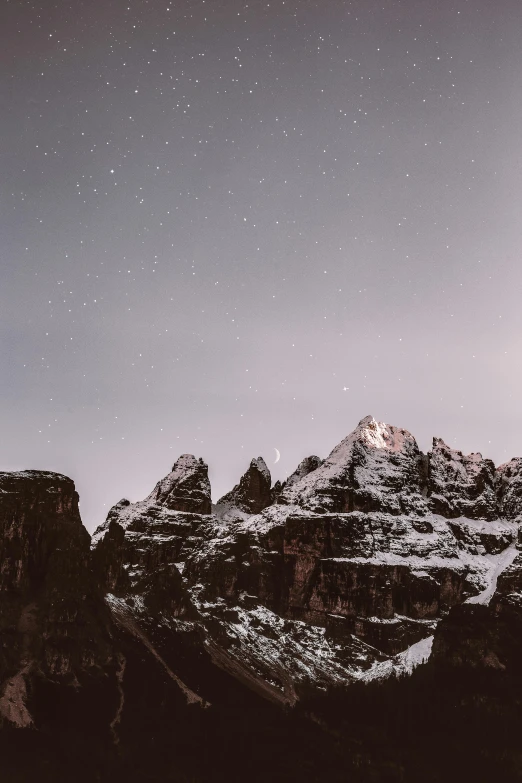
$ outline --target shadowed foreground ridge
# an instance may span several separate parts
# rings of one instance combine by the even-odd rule
[[[4,781],[108,780],[149,781],[291,780],[416,781],[522,779],[521,751],[522,557],[518,550],[522,517],[522,458],[497,467],[479,454],[463,455],[435,437],[431,452],[423,455],[411,433],[367,417],[323,459],[306,456],[286,482],[274,484],[262,456],[252,460],[237,485],[213,506],[206,463],[191,455],[182,455],[144,501],[116,503],[91,539],[81,523],[74,483],[64,476],[39,470],[0,474],[0,744]]]

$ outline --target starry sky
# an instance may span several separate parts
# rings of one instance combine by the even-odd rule
[[[500,463],[522,453],[521,163],[522,95],[522,4],[516,0],[271,0],[57,0],[4,0],[0,14],[0,136],[0,262],[1,470],[42,468],[71,475],[80,493],[82,518],[91,531],[121,497],[144,498],[182,452],[207,460],[215,501],[235,484],[253,457],[264,456],[275,478],[284,479],[307,454],[325,455],[367,415],[409,429],[427,451],[435,434],[465,452],[478,451]]]

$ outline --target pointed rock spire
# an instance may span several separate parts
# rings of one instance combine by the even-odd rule
[[[203,460],[189,454],[183,454],[178,458],[171,471],[165,478],[158,483],[147,500],[151,501],[164,506],[171,510],[205,514],[211,514],[211,489],[208,474],[208,466]]]
[[[291,486],[318,468],[322,464],[322,460],[313,454],[312,456],[306,457],[301,461],[296,469],[286,480],[283,485],[283,490]]]
[[[218,501],[217,507],[229,506],[250,514],[255,514],[259,513],[273,502],[271,492],[271,474],[262,456],[251,460],[250,466],[235,487]]]
[[[345,438],[317,468],[285,487],[279,498],[279,503],[296,504],[314,512],[347,512],[355,510],[370,511],[384,511],[394,514],[409,512],[426,513],[427,507],[422,494],[421,453],[413,436],[405,430],[376,421],[371,415],[361,420],[353,432]]]

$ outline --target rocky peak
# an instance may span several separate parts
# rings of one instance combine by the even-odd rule
[[[301,479],[317,469],[322,464],[322,460],[313,454],[312,456],[306,457],[301,461],[295,471],[284,481],[283,490],[293,485]]]
[[[271,475],[269,470],[263,458],[261,457],[251,459],[250,468],[254,468],[258,471],[263,474],[264,479],[270,483],[271,483]]]
[[[465,455],[460,451],[452,449],[441,438],[434,438],[432,450],[429,455],[429,502],[433,511],[449,518],[464,516],[473,519],[495,519],[498,515],[495,488],[495,466],[491,460],[483,458],[479,452]]]
[[[422,456],[412,435],[405,430],[377,421],[370,415],[361,420],[355,430],[337,445],[321,465],[286,488],[280,496],[279,503],[296,504],[315,512],[386,511],[395,514],[411,511],[424,513],[427,509],[422,493],[422,485],[420,463]]]
[[[251,460],[249,468],[241,478],[239,483],[228,493],[221,498],[216,505],[219,513],[219,507],[232,507],[249,514],[257,514],[273,503],[271,491],[271,474],[262,456]]]
[[[369,415],[362,419],[357,426],[352,435],[355,436],[354,440],[358,440],[364,443],[368,446],[378,449],[389,449],[394,451],[398,451],[402,449],[405,440],[415,441],[408,431],[374,420],[373,416]]]
[[[507,519],[514,520],[522,516],[522,458],[518,457],[513,459],[497,468],[495,479],[499,509],[499,514]]]
[[[189,454],[182,454],[173,466],[172,470],[164,479],[159,482],[146,500],[164,506],[170,510],[206,514],[211,514],[211,489],[208,474],[208,466],[203,460]]]

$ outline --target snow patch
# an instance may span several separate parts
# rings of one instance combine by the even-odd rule
[[[391,659],[380,663],[374,664],[370,671],[361,673],[360,680],[364,682],[369,682],[387,679],[392,676],[400,677],[398,676],[411,675],[416,667],[427,662],[431,654],[434,636],[432,635],[421,640],[395,656]]]
[[[488,557],[492,567],[487,575],[488,583],[485,589],[477,595],[467,599],[465,603],[473,604],[488,605],[495,592],[499,575],[510,566],[518,554],[515,542],[499,555],[482,556],[483,559]]]

